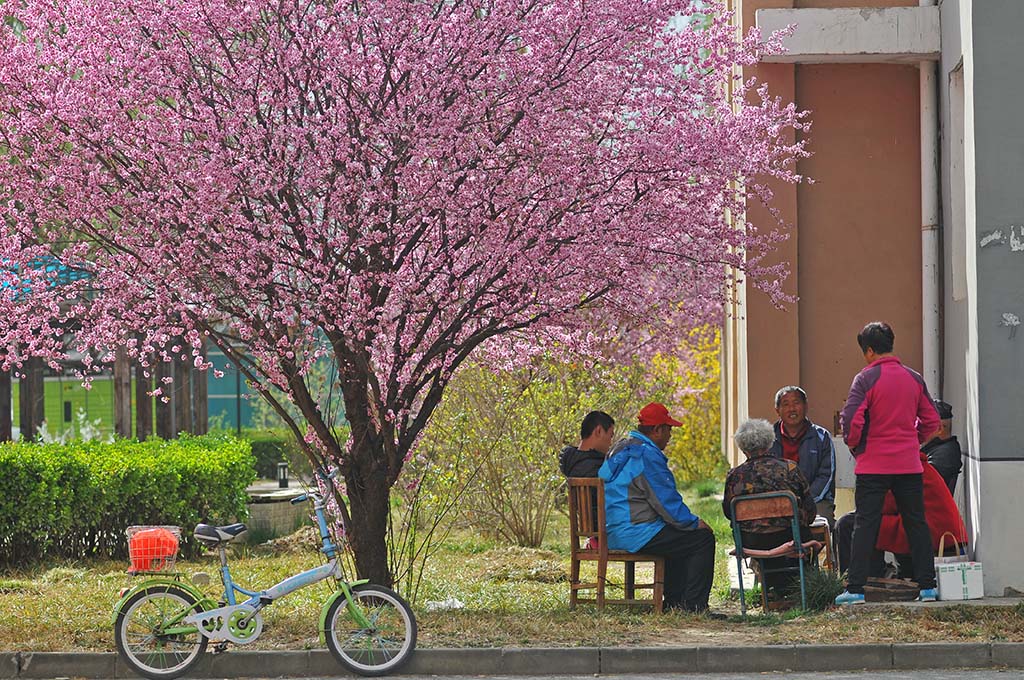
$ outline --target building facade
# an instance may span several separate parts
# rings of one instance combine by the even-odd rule
[[[756,27],[763,32],[796,25],[786,42],[789,52],[744,72],[767,82],[772,93],[811,111],[810,156],[797,169],[815,183],[776,186],[775,206],[790,236],[775,256],[791,265],[787,288],[799,301],[779,311],[761,294],[741,284],[723,335],[723,444],[742,418],[774,416],[772,397],[779,386],[799,383],[809,392],[811,419],[835,432],[837,412],[863,359],[854,337],[864,322],[887,320],[896,331],[896,354],[926,377],[931,393],[954,405],[954,432],[967,452],[957,494],[977,558],[985,563],[986,593],[1002,596],[1007,588],[1024,591],[1024,568],[1012,557],[1024,551],[1024,533],[1016,524],[1024,512],[1024,496],[1014,491],[1024,484],[1024,425],[1018,414],[1024,404],[1024,333],[1017,328],[1024,313],[1024,127],[1019,123],[1024,94],[1017,64],[1024,63],[1024,3],[1017,0],[733,0],[738,31]],[[852,508],[852,458],[837,437],[839,510]],[[748,205],[748,217],[754,224],[772,225],[775,218],[761,205]]]

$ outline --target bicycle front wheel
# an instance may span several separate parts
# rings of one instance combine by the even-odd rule
[[[196,630],[188,633],[174,632],[184,626],[180,620],[195,611],[196,599],[186,590],[173,585],[154,585],[139,592],[128,600],[115,618],[114,635],[118,651],[125,663],[136,673],[152,680],[169,680],[183,675],[199,661],[207,645],[207,639]]]
[[[328,610],[325,634],[327,645],[333,655],[347,669],[363,676],[379,676],[396,670],[407,662],[416,645],[417,628],[414,615],[408,604],[396,593],[385,587],[369,584],[353,587],[351,605],[361,616],[356,616],[350,608],[349,600],[344,597],[337,598]],[[365,625],[359,623],[358,618],[364,619]]]

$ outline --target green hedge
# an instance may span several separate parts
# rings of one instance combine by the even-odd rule
[[[310,476],[310,468],[308,460],[296,441],[294,436],[290,431],[265,430],[263,431],[248,431],[244,433],[251,445],[257,473],[261,478],[270,479],[277,479],[277,463],[282,462],[289,462],[289,475],[293,478]]]
[[[182,436],[179,440],[135,442],[50,444],[8,443],[0,445],[0,565],[10,565],[57,557],[76,558],[87,556],[127,557],[125,528],[134,524],[179,525],[183,529],[182,552],[188,556],[196,551],[191,531],[199,521],[227,522],[246,517],[246,487],[256,477],[249,443],[224,435]]]

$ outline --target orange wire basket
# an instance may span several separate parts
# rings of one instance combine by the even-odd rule
[[[128,541],[130,565],[128,574],[147,573],[160,573],[173,571],[181,538],[181,528],[176,526],[158,526],[141,525],[128,527],[126,531]]]

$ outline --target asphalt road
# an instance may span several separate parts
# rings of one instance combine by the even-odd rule
[[[884,678],[888,680],[1005,680],[1024,678],[1024,670],[931,670],[914,671],[874,671],[834,673],[760,673],[738,674],[702,674],[611,675],[535,676],[397,676],[404,680],[466,680],[470,678],[494,680],[594,680],[594,678],[608,678],[612,680],[693,680],[698,677],[713,680],[769,680],[775,678],[790,680],[866,680],[870,678]],[[335,677],[315,680],[337,680]]]
[[[612,680],[693,680],[698,677],[713,680],[771,680],[775,678],[790,680],[867,680],[871,678],[883,678],[887,680],[999,680],[1024,679],[1024,670],[1017,669],[1003,670],[932,670],[914,671],[877,671],[826,673],[783,673],[713,674],[689,674],[571,675],[503,676],[481,675],[467,676],[463,675],[449,676],[432,675],[414,676],[391,676],[403,680],[593,680],[597,678],[608,678]],[[338,680],[338,676],[327,678],[309,678],[303,680]],[[66,678],[55,678],[51,680],[69,680]],[[273,680],[253,678],[250,680]]]

